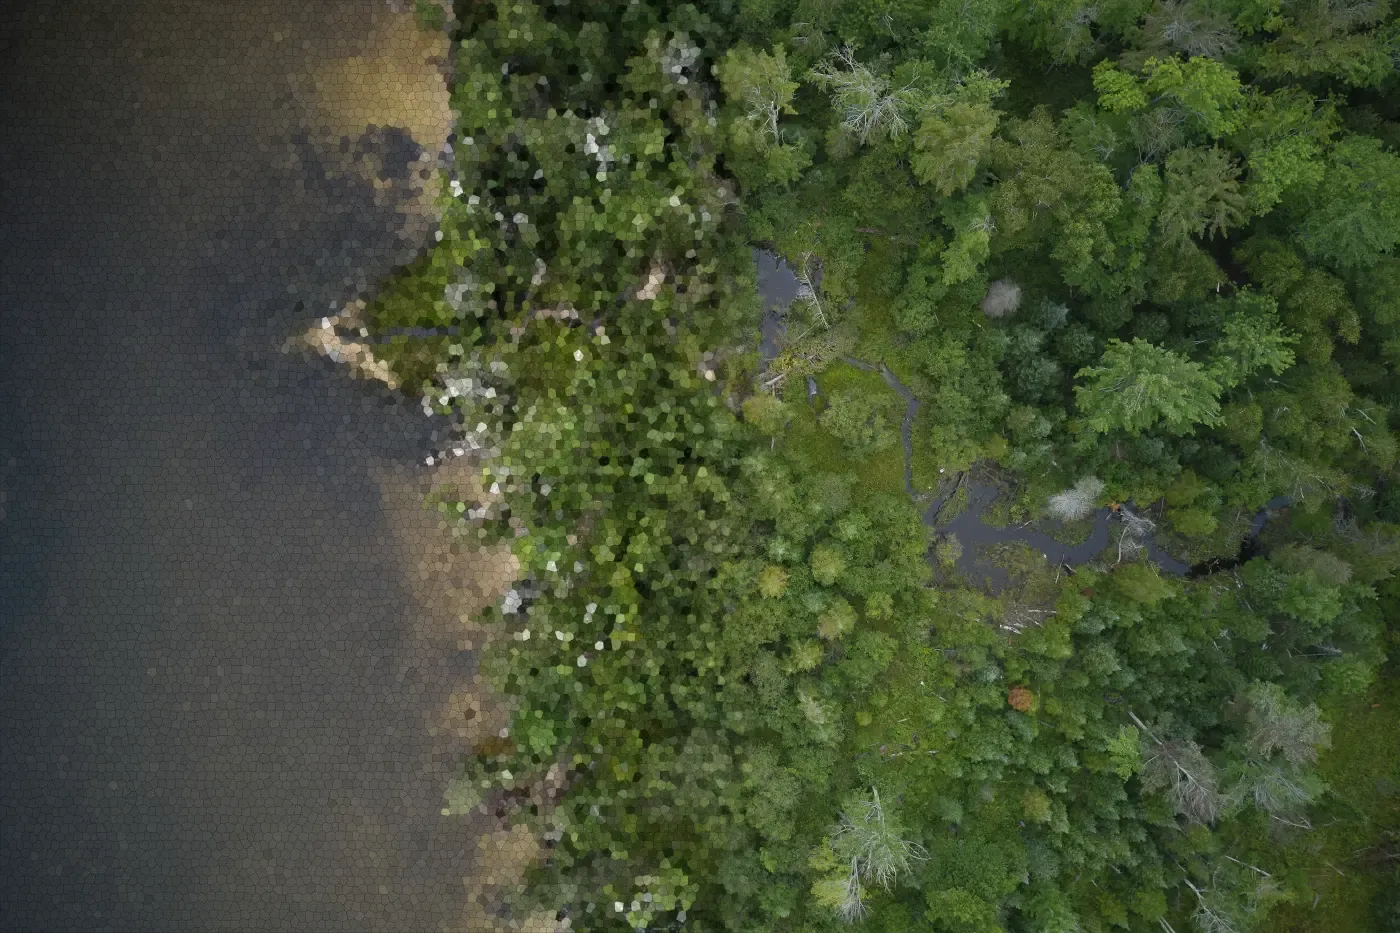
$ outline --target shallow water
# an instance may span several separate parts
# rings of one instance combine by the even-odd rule
[[[770,251],[755,247],[753,253],[757,271],[758,289],[763,301],[764,311],[760,327],[760,356],[764,366],[777,356],[780,343],[786,332],[785,315],[790,305],[798,297],[799,283],[796,276],[784,258]]]
[[[380,0],[244,0],[231,4],[99,0],[5,6],[0,15],[5,133],[0,151],[0,489],[0,928],[13,929],[251,930],[431,930],[462,925],[468,879],[484,870],[476,828],[441,816],[442,792],[463,746],[491,717],[483,709],[465,730],[474,647],[462,616],[509,575],[470,553],[424,549],[437,530],[417,506],[433,475],[422,463],[445,427],[329,362],[280,353],[287,339],[412,256],[433,229],[421,177],[451,123],[432,43]]]

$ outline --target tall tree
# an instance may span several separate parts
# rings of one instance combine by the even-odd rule
[[[1198,424],[1216,424],[1221,420],[1218,399],[1220,387],[1203,366],[1162,347],[1135,338],[1130,344],[1116,339],[1108,343],[1099,366],[1082,369],[1077,375],[1085,383],[1075,388],[1076,399],[1087,427],[1098,434],[1119,430],[1134,434],[1159,427],[1174,433],[1188,433]]]

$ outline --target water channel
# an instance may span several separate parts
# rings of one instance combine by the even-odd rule
[[[1094,512],[1091,533],[1079,543],[1067,543],[1047,532],[1039,521],[1018,525],[992,525],[986,521],[987,511],[1003,491],[994,483],[978,481],[971,470],[946,482],[944,493],[926,504],[924,523],[939,528],[939,533],[955,535],[964,548],[956,566],[968,580],[984,584],[995,593],[1010,582],[1009,572],[989,555],[991,547],[1018,543],[1041,553],[1050,566],[1074,568],[1099,558],[1116,538],[1112,531],[1123,519],[1122,512],[1103,507]],[[759,290],[764,308],[761,329],[761,358],[765,365],[777,355],[784,332],[784,313],[798,294],[799,280],[784,260],[770,251],[754,248]],[[906,492],[917,502],[922,499],[912,486],[912,426],[921,403],[886,365],[843,356],[844,363],[881,375],[887,385],[907,402],[901,427]],[[1178,576],[1203,573],[1228,561],[1193,567],[1163,550],[1149,534],[1140,540],[1148,559],[1163,571]],[[1240,554],[1248,554],[1269,517],[1288,505],[1288,498],[1273,499],[1254,515]],[[966,494],[966,504],[957,514],[940,522],[941,514],[961,488]],[[1120,508],[1133,510],[1131,502]],[[809,393],[809,401],[814,401],[815,391]]]

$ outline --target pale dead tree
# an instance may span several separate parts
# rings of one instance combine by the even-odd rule
[[[746,92],[746,100],[749,106],[746,117],[750,121],[761,125],[765,134],[771,137],[774,145],[780,145],[782,141],[781,130],[779,126],[780,108],[776,99],[764,93],[762,89],[750,86]]]
[[[1236,802],[1248,801],[1279,822],[1300,828],[1311,829],[1305,818],[1301,823],[1290,821],[1287,817],[1299,817],[1302,810],[1316,797],[1316,788],[1291,769],[1262,762],[1252,762],[1243,777],[1233,790],[1232,798]]]
[[[1051,517],[1061,521],[1072,521],[1083,519],[1094,512],[1098,499],[1106,485],[1096,477],[1090,476],[1080,479],[1073,487],[1050,497],[1047,503],[1047,510]]]
[[[1187,879],[1185,883],[1195,895],[1197,899],[1197,908],[1192,915],[1192,920],[1202,933],[1238,933],[1239,929],[1230,915],[1211,897],[1209,889],[1203,890]]]
[[[886,814],[877,789],[872,787],[870,795],[859,799],[850,809],[855,813],[841,812],[839,825],[830,833],[831,844],[838,857],[850,863],[851,871],[845,883],[845,896],[838,910],[847,923],[864,917],[866,909],[863,900],[863,884],[875,883],[887,890],[899,875],[910,870],[912,861],[926,860],[927,856],[922,847],[902,838],[902,828],[894,818]]]
[[[860,879],[858,862],[852,860],[851,871],[848,877],[843,881],[843,895],[837,910],[842,920],[847,923],[855,923],[865,918],[869,913],[869,909],[864,901],[864,892]]]
[[[1182,881],[1197,898],[1197,907],[1191,917],[1200,933],[1235,933],[1252,928],[1256,919],[1280,898],[1281,887],[1268,872],[1226,855],[1227,860],[1255,872],[1242,878],[1237,873],[1224,871],[1225,865],[1213,869],[1209,885],[1203,888],[1187,878]]]
[[[1036,609],[1020,605],[1013,605],[1005,608],[999,627],[1002,631],[1012,634],[1020,634],[1027,628],[1041,625],[1055,614],[1053,610],[1046,610]]]
[[[812,255],[809,251],[802,254],[800,268],[795,274],[799,287],[797,295],[797,299],[804,302],[823,328],[829,328],[830,324],[827,318],[819,296],[812,280],[810,267]]]
[[[1178,144],[1187,115],[1184,110],[1173,106],[1160,106],[1135,116],[1131,122],[1130,129],[1142,163],[1155,162]]]
[[[1118,543],[1118,562],[1121,563],[1125,558],[1136,554],[1145,548],[1145,542],[1155,530],[1155,523],[1146,517],[1134,513],[1125,507],[1119,510],[1120,524]]]
[[[998,319],[1014,315],[1021,305],[1021,287],[1009,279],[1001,279],[990,283],[981,305],[984,314],[990,319]]]
[[[989,210],[988,212],[969,221],[966,229],[970,232],[984,232],[989,235],[994,234],[997,230],[995,220]]]
[[[1184,52],[1190,57],[1209,57],[1219,60],[1239,49],[1239,38],[1226,16],[1202,13],[1190,0],[1165,0],[1158,10],[1148,15],[1142,28],[1142,33],[1148,47],[1155,49],[1169,49]]]
[[[918,92],[913,84],[892,91],[888,79],[877,75],[866,66],[856,61],[853,50],[844,45],[832,58],[813,69],[810,74],[813,81],[832,90],[837,109],[841,112],[843,124],[857,134],[862,144],[873,134],[879,131],[890,138],[898,138],[910,129],[906,113],[917,106]]]
[[[1278,821],[1288,825],[1308,828],[1306,820],[1296,821],[1320,790],[1319,782],[1308,766],[1316,761],[1319,750],[1330,746],[1330,726],[1321,720],[1318,708],[1314,704],[1305,706],[1293,700],[1277,684],[1255,683],[1246,692],[1246,728],[1243,736],[1245,756],[1235,768],[1236,780],[1231,796],[1238,802],[1248,801]]]
[[[1165,791],[1177,814],[1186,817],[1189,821],[1206,825],[1215,821],[1228,802],[1218,788],[1218,781],[1214,768],[1196,743],[1183,739],[1162,741],[1130,710],[1129,717],[1153,742],[1152,748],[1144,758],[1141,776],[1143,788],[1149,793]]]

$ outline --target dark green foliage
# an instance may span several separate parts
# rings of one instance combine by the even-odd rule
[[[566,791],[549,806],[521,803],[516,815],[558,839],[520,904],[568,905],[575,929],[830,930],[860,916],[871,931],[1265,930],[1275,900],[1308,897],[1305,824],[1327,797],[1329,713],[1366,695],[1394,641],[1384,622],[1397,611],[1396,412],[1400,410],[1400,160],[1394,153],[1397,26],[1385,4],[1159,0],[1029,3],[898,0],[738,0],[704,6],[501,1],[466,5],[456,54],[460,192],[448,200],[440,246],[384,291],[373,312],[377,326],[461,326],[464,339],[401,349],[394,364],[480,432],[500,502],[461,504],[483,540],[511,540],[523,574],[487,667],[519,705],[508,739],[480,751],[447,796],[454,814],[484,799],[520,801],[554,769]],[[925,492],[980,459],[997,460],[1017,496],[1002,518],[1034,519],[1050,498],[1092,477],[1090,505],[1122,503],[1106,554],[1071,574],[1023,548],[1002,549],[1014,585],[995,596],[958,583],[959,538],[931,535],[897,473],[905,399],[838,359],[853,354],[886,364],[916,396],[911,482]],[[789,313],[793,341],[765,373],[731,348],[752,347],[756,317],[745,239],[768,242],[804,270],[812,290]],[[1218,558],[1236,555],[1255,510],[1280,494],[1292,500],[1241,565],[1176,579],[1144,560],[1129,523],[1160,523],[1159,543]],[[667,274],[653,298],[636,295],[655,268]],[[813,409],[800,383],[811,373],[824,389]]]

